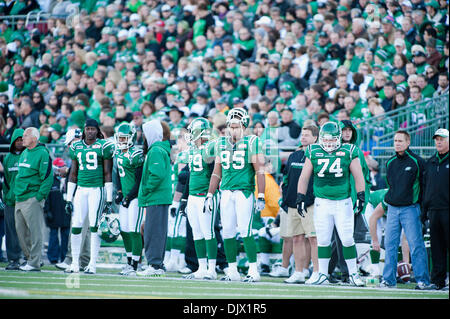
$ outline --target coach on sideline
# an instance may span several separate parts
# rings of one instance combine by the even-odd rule
[[[14,192],[16,200],[15,213],[15,217],[16,229],[20,245],[27,260],[27,264],[19,268],[24,271],[40,271],[42,247],[42,241],[43,209],[45,200],[50,192],[53,180],[52,162],[48,151],[43,144],[38,143],[40,135],[38,129],[31,127],[25,130],[23,134],[23,145],[27,148],[20,154],[18,169],[14,187]]]
[[[410,247],[412,266],[417,284],[415,288],[421,290],[431,290],[428,268],[427,255],[422,234],[420,204],[423,188],[424,160],[409,149],[410,143],[410,134],[403,130],[398,130],[394,136],[394,147],[396,154],[387,161],[386,168],[386,176],[388,187],[388,191],[385,196],[385,201],[388,207],[385,234],[385,264],[383,272],[383,280],[380,284],[381,287],[396,287],[397,260],[397,253],[400,241],[401,231],[403,229]]]
[[[431,276],[431,282],[439,289],[448,288],[445,283],[447,268],[447,255],[449,247],[449,149],[449,130],[440,127],[435,133],[433,137],[437,152],[426,162],[425,177],[424,183],[425,183],[424,199],[423,204],[425,218],[429,218],[430,222],[431,254],[432,265]]]

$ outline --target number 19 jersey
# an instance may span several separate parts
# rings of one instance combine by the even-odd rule
[[[189,194],[191,195],[206,194],[208,191],[210,180],[212,173],[212,169],[210,164],[214,161],[214,153],[215,141],[210,141],[198,147],[194,146],[189,149],[188,154],[188,161],[190,173],[189,188]]]
[[[314,182],[313,181],[314,195],[319,198],[338,200],[349,198],[351,196],[350,165],[353,159],[358,158],[357,148],[351,144],[344,144],[338,149],[330,153],[324,151],[319,144],[310,144],[305,151],[305,156],[310,159],[313,166]]]
[[[116,147],[112,141],[101,139],[97,139],[93,144],[87,145],[84,140],[77,141],[70,146],[69,153],[70,159],[78,161],[78,168],[77,185],[83,187],[103,187],[104,183],[103,160],[106,159],[112,159]]]
[[[255,135],[243,136],[234,146],[231,142],[231,138],[227,137],[221,137],[217,140],[216,147],[216,155],[220,158],[222,169],[222,181],[220,186],[222,190],[242,190],[253,193],[255,190],[255,171],[251,159],[253,155],[262,154],[262,147],[259,138]]]

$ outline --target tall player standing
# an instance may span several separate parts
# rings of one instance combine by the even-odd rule
[[[351,283],[356,286],[365,286],[357,272],[356,256],[357,257],[355,242],[353,237],[354,223],[353,207],[351,197],[351,189],[350,174],[354,177],[357,194],[357,213],[361,212],[364,206],[365,187],[364,178],[356,147],[350,144],[341,144],[342,133],[339,124],[332,122],[326,122],[321,128],[319,134],[319,144],[312,144],[308,146],[305,153],[306,159],[298,184],[297,204],[298,212],[302,216],[307,213],[305,205],[305,196],[311,174],[315,174],[313,185],[316,198],[314,205],[314,223],[317,235],[318,249],[319,273],[318,279],[312,285],[328,284],[328,266],[331,255],[331,238],[335,225],[343,245],[343,253],[349,272],[349,278]]]
[[[127,264],[120,274],[134,276],[142,253],[142,240],[140,230],[144,215],[144,209],[139,207],[137,197],[142,174],[142,170],[145,159],[142,150],[135,147],[134,143],[136,135],[136,130],[132,124],[125,122],[117,127],[114,137],[117,150],[115,154],[118,172],[117,187],[117,194],[115,200],[115,204],[120,205],[119,212],[120,228],[125,250],[127,255]]]
[[[228,136],[221,137],[216,141],[215,164],[204,206],[205,212],[209,214],[213,211],[213,194],[217,191],[220,182],[221,193],[220,204],[220,215],[223,229],[224,247],[227,262],[229,266],[226,276],[221,279],[227,281],[240,281],[241,277],[237,269],[236,258],[237,254],[236,235],[238,231],[244,243],[244,247],[249,263],[248,275],[242,280],[246,282],[260,281],[260,276],[257,266],[257,248],[252,232],[252,218],[255,202],[254,196],[255,188],[255,173],[259,190],[265,190],[264,159],[260,142],[258,137],[254,135],[243,136],[249,124],[249,116],[243,108],[234,108],[228,112],[226,121]],[[265,208],[264,193],[259,193],[255,208],[260,211]]]
[[[72,233],[71,237],[72,259],[72,264],[65,272],[79,272],[79,260],[81,240],[81,232],[83,223],[86,217],[88,217],[91,234],[90,253],[91,253],[89,265],[85,268],[85,273],[90,274],[96,274],[96,262],[101,242],[101,238],[97,233],[98,227],[98,223],[102,213],[110,213],[112,204],[113,196],[112,169],[113,163],[112,159],[114,152],[114,142],[105,140],[99,128],[98,122],[93,119],[86,120],[81,140],[74,143],[70,146],[69,155],[72,160],[72,167],[69,177],[66,209],[68,213],[73,214],[72,219]],[[73,195],[76,187],[77,189],[75,196]]]
[[[188,279],[209,279],[213,280],[217,278],[216,268],[217,249],[218,249],[214,231],[214,225],[218,203],[218,190],[213,197],[213,209],[210,214],[203,211],[205,199],[208,191],[210,180],[214,167],[214,141],[210,141],[211,135],[211,123],[206,119],[201,117],[193,120],[188,127],[187,139],[190,146],[188,153],[189,175],[181,201],[180,208],[180,213],[186,211],[189,222],[191,226],[196,254],[198,259],[199,267],[197,271],[184,277]]]

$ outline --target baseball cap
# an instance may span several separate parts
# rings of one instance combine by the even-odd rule
[[[449,131],[447,129],[443,128],[439,128],[435,133],[433,136],[433,140],[434,139],[438,136],[446,138],[450,137],[449,136]]]
[[[52,165],[59,168],[60,167],[61,167],[65,166],[65,162],[64,161],[61,157],[58,157],[53,160]]]
[[[315,16],[314,14],[313,21],[324,22],[324,16],[321,14],[316,14]]]

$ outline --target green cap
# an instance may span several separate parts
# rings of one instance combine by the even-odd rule
[[[80,110],[73,111],[70,117],[70,121],[71,123],[76,125],[81,129],[83,129],[86,118],[84,111]]]
[[[339,7],[338,5],[337,11],[344,11],[344,12],[348,11],[348,8],[346,6],[340,5]]]
[[[173,36],[169,36],[166,41],[167,42],[176,42],[176,38]]]
[[[55,131],[59,132],[60,134],[62,131],[62,126],[58,123],[54,123],[56,124],[51,125],[49,129],[50,132]]]
[[[431,0],[433,1],[427,2],[426,1],[425,6],[430,6],[436,9],[439,9],[440,8],[439,3],[435,0]]]

